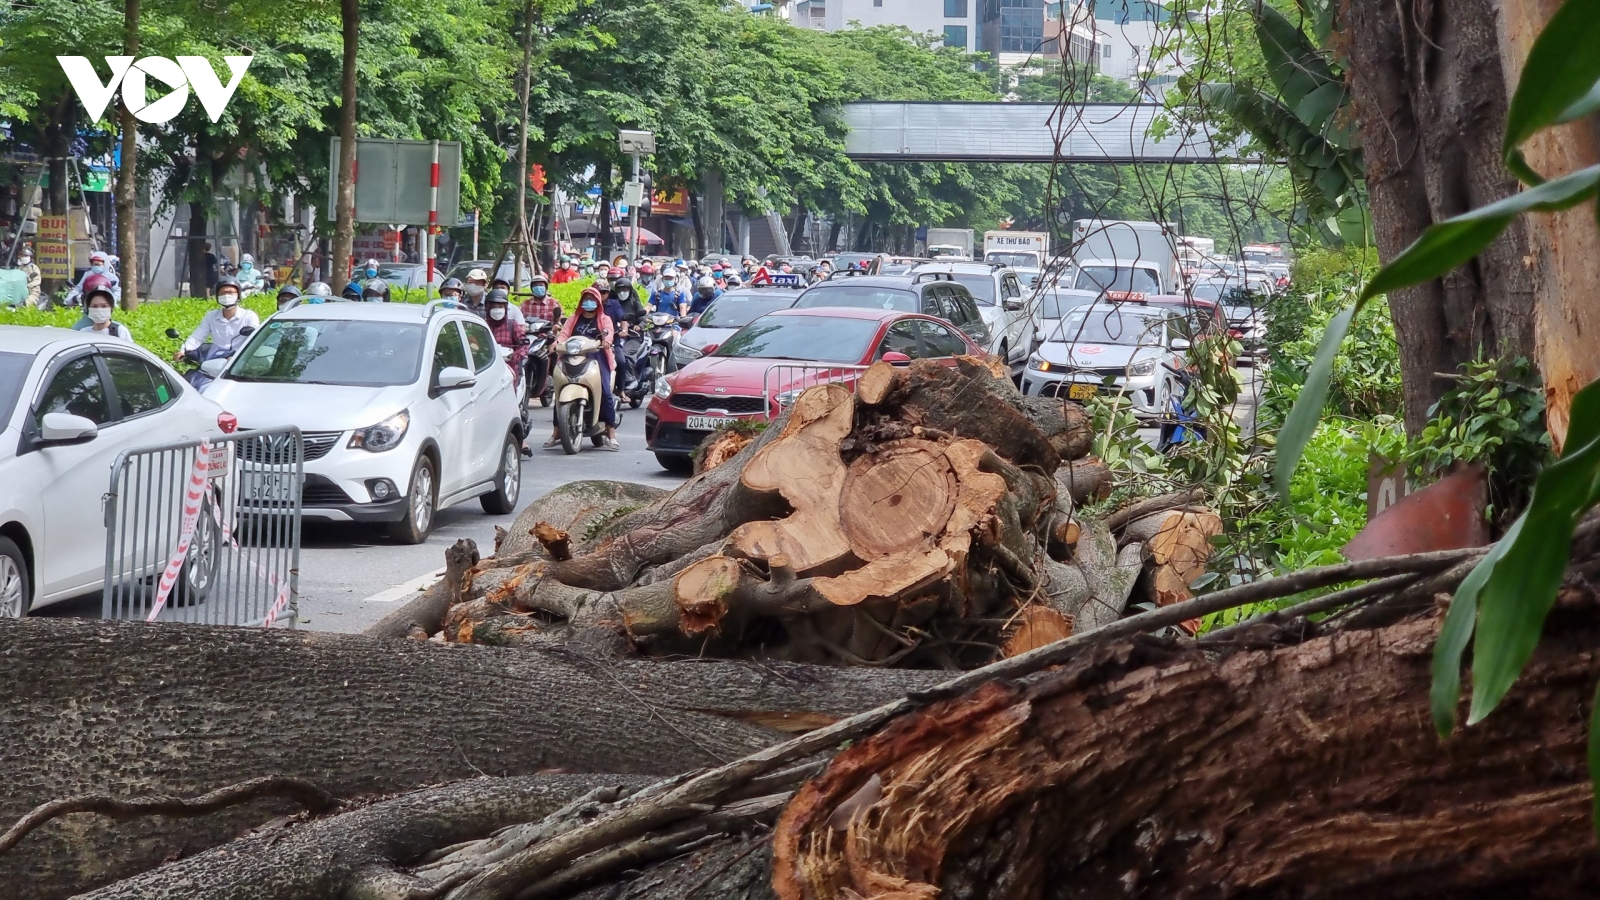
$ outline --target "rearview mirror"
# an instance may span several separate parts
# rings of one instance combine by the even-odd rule
[[[202,362],[199,368],[202,373],[213,379],[219,378],[227,368],[231,360],[226,357],[213,357]]]
[[[98,427],[93,421],[85,417],[64,413],[47,413],[41,418],[40,441],[46,444],[69,444],[86,442],[95,438],[98,433]]]
[[[1003,301],[1003,308],[1007,311],[1017,311],[1022,309],[1024,304],[1021,298],[1012,297],[1014,298],[1008,298]]]
[[[889,351],[882,354],[881,360],[889,363],[892,365],[906,365],[911,362],[911,358],[907,355],[903,353],[895,351]]]
[[[174,328],[168,327],[164,333],[167,338],[176,340],[181,338],[180,333]]]
[[[473,386],[476,381],[474,373],[464,368],[458,367],[446,367],[439,373],[437,386],[440,391],[449,391]]]
[[[254,326],[245,326],[241,329],[240,334],[242,336],[248,336],[254,333],[255,329]]]
[[[1170,345],[1172,350],[1188,350],[1191,346],[1191,342],[1187,339],[1179,337],[1175,337],[1171,341]]]

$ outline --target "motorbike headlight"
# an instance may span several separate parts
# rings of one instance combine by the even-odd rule
[[[568,339],[565,346],[567,354],[576,356],[582,354],[582,338],[573,337]]]
[[[402,411],[377,424],[354,432],[348,444],[350,449],[363,449],[374,453],[387,451],[398,447],[404,438],[409,426],[409,411]]]
[[[1140,376],[1152,374],[1155,370],[1157,362],[1155,358],[1150,358],[1133,362],[1128,369],[1130,375],[1136,376]]]
[[[657,381],[654,389],[654,396],[664,400],[669,399],[672,393],[672,388],[667,379],[664,378]]]

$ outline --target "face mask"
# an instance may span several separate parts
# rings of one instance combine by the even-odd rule
[[[105,270],[105,266],[97,264],[91,267],[91,271],[96,274],[103,274]]]
[[[618,290],[618,300],[627,301],[631,296],[631,291],[627,290]]]
[[[314,305],[324,303],[324,298],[322,297],[313,295],[304,302]]]
[[[88,310],[87,314],[89,319],[95,324],[104,324],[110,321],[112,314],[112,310],[104,307],[95,307]]]
[[[482,296],[486,290],[486,286],[477,284],[469,284],[466,289],[468,295],[474,298]]]
[[[228,293],[219,295],[218,304],[224,308],[231,308],[237,305],[238,299],[237,294]]]
[[[597,302],[591,299],[582,301],[580,305],[583,310],[591,312],[597,310]]]
[[[541,299],[547,295],[547,288],[541,285],[537,285],[532,288],[532,295]]]
[[[249,262],[244,262],[241,266],[241,270],[246,271],[250,271],[253,267],[253,263]]]
[[[489,310],[488,313],[490,319],[497,321],[503,320],[506,315],[506,309],[497,307]]]
[[[369,278],[374,278],[378,275],[377,269],[373,268],[367,268],[365,271],[366,276]]]
[[[19,256],[18,261],[19,265],[24,266],[29,265],[32,261],[31,257],[27,256]]]

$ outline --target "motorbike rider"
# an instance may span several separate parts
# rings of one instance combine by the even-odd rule
[[[827,260],[823,260],[813,268],[808,279],[809,283],[815,283],[827,280],[832,273],[832,264]]]
[[[174,361],[180,361],[186,351],[199,350],[208,340],[217,347],[234,349],[243,328],[259,328],[260,320],[256,313],[239,306],[240,291],[238,282],[230,276],[219,279],[217,287],[217,308],[208,311],[197,326],[173,356]]]
[[[246,253],[241,255],[236,279],[239,283],[241,290],[241,294],[258,291],[264,289],[264,280],[262,272],[256,269],[253,255]]]
[[[619,337],[624,339],[630,337],[640,325],[649,311],[635,289],[631,280],[624,276],[613,281],[611,295],[616,302],[614,320],[619,330]],[[617,360],[618,382],[625,386],[631,386],[636,376],[631,362],[624,355]],[[613,309],[608,303],[608,315]]]
[[[309,304],[319,304],[333,301],[331,286],[324,282],[319,281],[309,284],[302,302]]]
[[[441,285],[439,291],[441,300],[447,301],[447,305],[453,305],[459,307],[463,305],[464,284],[460,279],[452,277],[445,280]]]
[[[378,278],[378,261],[374,258],[369,258],[363,265],[361,270],[353,274],[349,283],[343,292],[344,296],[349,296],[353,293],[352,299],[359,299],[363,288],[364,281]]]
[[[385,280],[378,278],[372,278],[362,286],[361,299],[366,302],[390,302],[390,289],[388,284]]]
[[[362,287],[357,283],[353,282],[344,287],[341,292],[341,299],[348,301],[354,301],[359,302],[362,298]]]
[[[277,308],[280,312],[296,307],[302,303],[302,295],[298,288],[291,284],[287,284],[278,289],[277,296]]]
[[[601,310],[602,298],[599,291],[591,286],[582,291],[578,310],[563,326],[558,340],[564,340],[575,335],[594,339],[600,342],[601,348],[598,358],[601,366],[602,397],[600,415],[606,426],[606,441],[602,449],[616,451],[621,449],[616,438],[617,417],[615,401],[612,388],[612,373],[615,363],[612,347],[615,339],[613,320]],[[560,446],[559,428],[554,428],[550,439],[543,444],[543,449],[553,449]]]
[[[700,278],[696,286],[696,291],[687,314],[691,315],[700,315],[723,292],[717,289],[714,279],[708,275]]]
[[[464,289],[465,309],[479,315],[483,315],[483,308],[484,298],[489,288],[489,279],[487,274],[482,268],[474,268],[468,272]]]
[[[577,280],[578,276],[577,264],[571,257],[563,256],[550,277],[550,283],[561,284]]]
[[[505,291],[509,300],[513,292],[510,279],[497,275],[491,280],[490,287],[491,292],[496,289]],[[508,310],[507,317],[526,328],[526,319],[519,306],[513,303]]]
[[[85,279],[85,316],[72,328],[102,336],[118,338],[132,342],[132,337],[126,327],[112,320],[115,307],[115,302],[108,279],[101,274]]]
[[[667,278],[665,274],[661,282],[655,289],[651,297],[651,304],[656,312],[670,313],[675,316],[687,315],[690,303],[689,295],[678,287],[676,277]],[[671,268],[667,268],[666,272],[672,272]]]
[[[562,320],[562,309],[559,303],[549,292],[550,279],[539,272],[530,276],[530,297],[522,303],[520,308],[525,320],[532,319],[541,319],[559,326]]]
[[[508,292],[501,288],[493,288],[485,297],[485,319],[498,344],[511,352],[508,361],[514,376],[514,384],[520,384],[523,360],[529,350],[524,340],[526,332],[524,326],[510,315],[510,300]]]
[[[85,297],[85,286],[89,277],[100,276],[108,279],[110,289],[117,303],[120,303],[120,280],[116,273],[107,266],[107,254],[102,251],[96,250],[89,255],[90,267],[71,290],[70,294],[81,298]]]
[[[737,270],[731,268],[725,271],[726,290],[730,290],[743,286],[743,281],[741,275]]]
[[[27,293],[25,302],[28,306],[43,309],[48,309],[50,302],[48,296],[43,294],[41,289],[42,281],[42,272],[34,262],[31,248],[24,247],[19,251],[16,261],[17,268],[25,274]]]

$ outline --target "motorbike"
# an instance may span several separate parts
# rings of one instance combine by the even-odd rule
[[[204,372],[203,366],[208,360],[230,358],[236,350],[232,345],[219,345],[215,343],[206,343],[197,348],[184,351],[182,359],[191,367],[181,373],[183,378],[198,391],[202,390],[216,379]],[[241,342],[254,332],[254,328],[247,326],[241,329],[239,337]],[[176,329],[168,328],[165,333],[169,339],[182,339],[180,334]]]
[[[674,351],[681,337],[680,326],[685,320],[666,312],[656,312],[647,317],[642,326],[650,333],[655,346],[652,355],[658,357],[656,370],[658,377],[676,370],[677,365],[674,361]]]
[[[1160,453],[1168,453],[1186,443],[1203,442],[1206,438],[1204,427],[1200,425],[1195,410],[1187,403],[1192,381],[1190,374],[1163,362],[1163,366],[1176,377],[1183,390],[1172,392],[1168,398],[1169,409],[1161,421],[1157,449]]]
[[[550,407],[554,401],[550,362],[552,346],[555,339],[555,324],[542,319],[527,319],[527,333],[523,341],[529,351],[524,359],[519,398],[519,405],[525,432],[531,427],[533,405],[536,400],[540,406]]]
[[[577,453],[582,438],[586,435],[597,448],[605,443],[605,424],[601,417],[602,387],[602,367],[597,357],[602,351],[600,343],[592,338],[574,336],[567,339],[561,348],[562,354],[551,380],[555,401],[554,415],[555,423],[564,452],[569,455]]]
[[[660,346],[655,342],[653,330],[643,323],[618,343],[619,360],[625,360],[634,375],[627,383],[621,385],[618,392],[619,398],[627,400],[631,408],[638,409],[654,392],[657,380],[661,376],[663,363],[660,357]]]

